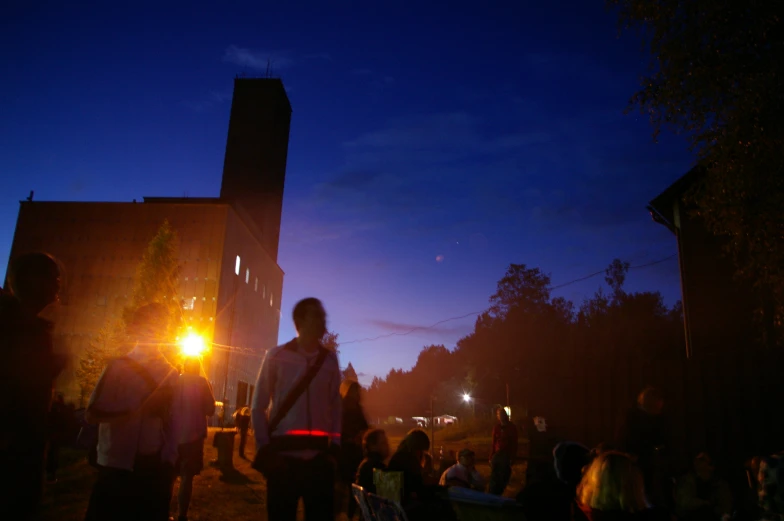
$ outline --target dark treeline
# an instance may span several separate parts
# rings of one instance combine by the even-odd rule
[[[539,269],[520,264],[511,264],[490,299],[490,308],[477,318],[474,331],[459,341],[451,352],[443,344],[424,347],[411,371],[393,370],[383,379],[375,378],[365,397],[366,410],[373,418],[425,416],[430,406],[431,394],[435,399],[435,413],[469,416],[474,405],[477,416],[489,417],[492,406],[506,403],[507,384],[513,417],[543,415],[559,437],[575,439],[591,444],[610,440],[620,411],[631,406],[638,392],[646,385],[660,386],[673,402],[683,392],[671,385],[678,377],[685,350],[681,304],[668,309],[659,292],[630,293],[623,289],[630,264],[615,259],[605,272],[605,286],[578,306],[562,297],[553,297],[550,277]],[[474,404],[466,404],[462,397],[465,391],[477,400]]]

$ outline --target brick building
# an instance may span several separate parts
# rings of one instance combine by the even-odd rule
[[[119,318],[131,295],[136,268],[149,242],[166,219],[178,234],[181,271],[180,294],[172,297],[183,300],[184,324],[214,343],[204,361],[217,398],[229,402],[229,411],[248,402],[264,352],[277,343],[283,275],[277,261],[291,109],[284,87],[279,79],[235,79],[220,198],[179,198],[145,197],[143,202],[21,202],[10,258],[27,251],[47,251],[59,259],[65,270],[55,341],[62,348],[78,355],[110,319]],[[79,392],[72,368],[58,383],[68,398],[78,401]]]

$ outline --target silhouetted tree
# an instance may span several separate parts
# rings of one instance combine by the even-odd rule
[[[522,308],[526,312],[535,311],[541,306],[545,305],[549,299],[550,293],[549,289],[550,283],[550,277],[542,272],[539,268],[529,268],[524,264],[510,264],[505,275],[498,283],[496,293],[490,297],[490,312],[496,317],[505,317],[514,309]]]
[[[784,5],[780,2],[750,2],[743,0],[608,0],[608,4],[617,8],[622,25],[639,31],[650,57],[649,73],[641,79],[641,87],[631,102],[651,118],[656,136],[665,124],[688,135],[699,154],[699,165],[704,173],[687,198],[696,205],[696,212],[715,235],[726,237],[725,247],[734,259],[739,274],[752,282],[773,300],[778,323],[782,322],[784,303],[784,214],[784,163],[781,152],[784,148],[784,105],[782,95],[784,32],[781,28],[784,17]]]
[[[623,287],[630,264],[617,259],[606,268],[605,287],[599,288],[594,296],[582,303],[576,314],[572,302],[561,297],[551,298],[549,278],[537,268],[531,270],[523,265],[512,265],[499,282],[497,290],[490,300],[491,308],[477,317],[473,332],[458,341],[453,352],[442,345],[424,346],[412,370],[392,369],[384,379],[375,377],[366,395],[367,410],[377,417],[421,415],[428,407],[429,395],[435,396],[437,413],[464,415],[466,410],[463,393],[468,392],[477,400],[477,414],[491,403],[506,403],[506,387],[508,383],[511,405],[517,416],[526,413],[543,415],[565,435],[591,443],[610,439],[617,411],[625,407],[643,386],[653,383],[678,385],[682,381],[668,376],[679,367],[678,358],[683,352],[683,331],[680,307],[666,308],[659,292],[628,293]]]
[[[176,341],[182,325],[182,310],[183,304],[180,294],[180,283],[179,279],[181,270],[178,260],[178,240],[176,232],[170,225],[166,219],[150,242],[137,269],[131,303],[123,310],[123,318],[127,320],[137,308],[150,303],[162,303],[168,311],[168,316],[160,318],[168,324],[167,337],[161,347],[161,352],[174,363],[179,356]]]
[[[114,358],[123,355],[127,347],[125,343],[124,326],[121,322],[108,322],[90,342],[81,354],[75,371],[75,375],[80,389],[80,407],[85,406],[96,385],[99,378],[109,361]]]
[[[161,352],[175,364],[179,356],[176,346],[176,340],[181,323],[182,301],[179,295],[179,273],[177,235],[166,220],[156,234],[149,243],[141,261],[137,268],[131,302],[123,308],[121,319],[110,319],[91,341],[86,349],[81,353],[76,371],[76,378],[80,388],[80,399],[83,403],[90,395],[99,377],[110,359],[123,355],[127,348],[125,331],[127,318],[131,316],[134,310],[146,304],[156,302],[164,303],[169,311],[169,316],[160,318],[168,323],[169,327],[167,338],[162,339]]]
[[[321,340],[322,345],[326,348],[336,352],[339,355],[339,344],[338,339],[339,335],[333,332],[327,331]]]
[[[358,381],[358,376],[355,370],[350,362],[349,362],[347,367],[346,368],[343,372],[343,379],[345,380]]]

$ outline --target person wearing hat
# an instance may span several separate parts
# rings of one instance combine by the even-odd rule
[[[468,488],[481,491],[485,491],[485,480],[481,474],[476,470],[475,463],[475,453],[471,449],[465,448],[458,453],[458,463],[448,468],[442,475],[440,479],[440,485],[450,487],[454,486],[457,487]]]

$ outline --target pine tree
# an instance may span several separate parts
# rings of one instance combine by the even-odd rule
[[[81,355],[78,366],[75,372],[80,391],[80,406],[84,407],[108,362],[112,359],[122,355],[125,348],[124,325],[121,321],[114,321],[106,324],[98,333]]]
[[[131,303],[123,309],[121,320],[110,319],[80,356],[79,365],[76,370],[76,376],[80,389],[82,405],[88,399],[105,367],[110,360],[122,355],[127,348],[125,333],[127,321],[138,308],[147,304],[156,302],[163,303],[169,311],[169,316],[161,318],[168,322],[167,338],[162,339],[161,351],[172,362],[176,361],[177,355],[175,343],[182,320],[181,314],[182,304],[179,294],[179,274],[177,234],[165,220],[157,233],[150,242],[137,269]]]
[[[131,302],[123,311],[123,317],[126,322],[136,309],[147,304],[158,302],[164,304],[169,311],[169,315],[161,318],[168,321],[168,331],[161,350],[170,361],[174,361],[178,355],[174,346],[182,321],[182,302],[179,296],[179,278],[181,269],[178,263],[178,241],[176,232],[171,227],[166,219],[155,236],[150,242],[137,270]]]
[[[358,381],[358,376],[355,370],[350,362],[349,361],[347,368],[344,370],[343,375],[344,380],[357,381]]]

